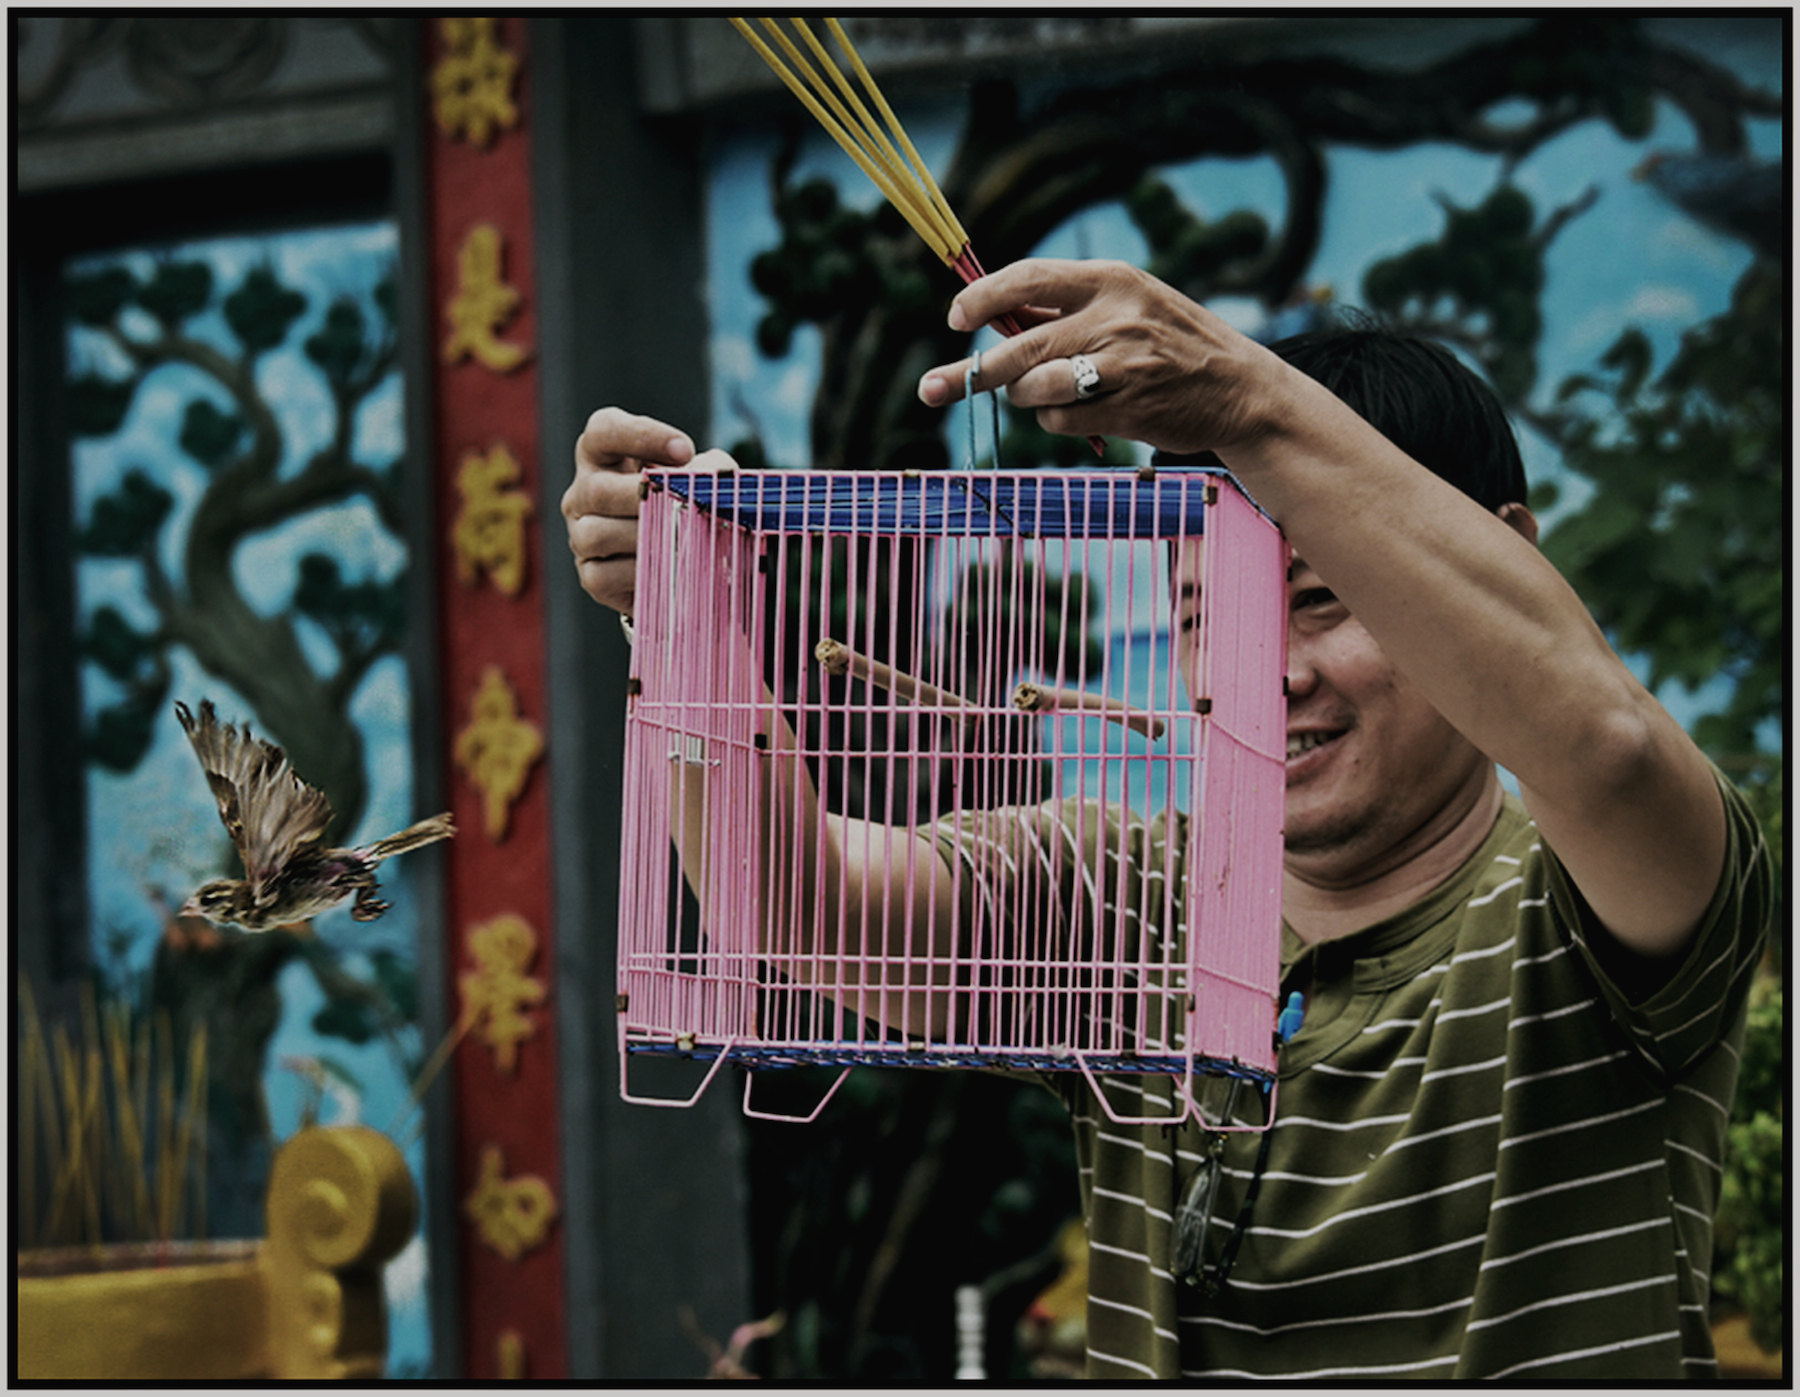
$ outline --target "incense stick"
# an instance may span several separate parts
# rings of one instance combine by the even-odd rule
[[[204,1237],[206,1229],[207,1061],[205,1023],[197,1023],[189,1030],[185,1092],[179,1092],[171,1026],[166,1009],[144,1014],[134,1026],[130,1005],[119,1001],[100,1002],[91,986],[83,985],[77,999],[79,1042],[62,1021],[46,1029],[28,981],[20,980],[19,997],[24,1032],[20,1074],[21,1186],[20,1240],[27,1246],[97,1246],[106,1241],[165,1242],[178,1235]]]
[[[420,1105],[426,1093],[451,1054],[480,1017],[478,1012],[465,1009],[458,1022],[447,1031],[431,1055],[422,1066],[397,1114],[385,1133],[398,1140],[400,1128]]]
[[[786,55],[787,62],[759,37],[746,19],[732,16],[729,21],[946,265],[968,285],[986,274],[959,219],[838,20],[827,16],[825,23],[882,119],[878,122],[803,18],[789,20],[829,80],[818,71],[772,17],[760,17],[760,23]],[[1009,312],[995,319],[995,327],[1010,338],[1024,328]],[[1106,453],[1103,438],[1091,435],[1087,438],[1099,455]]]
[[[962,253],[973,259],[968,237],[926,164],[922,159],[839,22],[833,17],[827,17],[826,22],[835,40],[850,61],[859,78],[880,110],[884,119],[902,144],[928,195],[953,235],[953,240]],[[977,262],[974,267],[978,275],[981,270]]]
[[[954,266],[959,253],[952,247],[952,234],[947,225],[940,223],[911,172],[898,169],[881,155],[879,147],[855,121],[771,19],[764,19],[765,25],[837,114],[832,113],[757,35],[743,19],[734,17],[731,22],[764,60],[944,262]]]

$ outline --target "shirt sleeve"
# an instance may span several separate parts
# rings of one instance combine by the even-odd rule
[[[1064,919],[1062,890],[1066,875],[1057,829],[1049,807],[1028,807],[986,811],[958,811],[938,819],[931,833],[955,879],[961,944],[969,947],[977,960],[994,948],[998,939],[1026,921],[1059,927]]]
[[[1715,768],[1726,811],[1728,838],[1724,868],[1692,946],[1675,972],[1646,990],[1641,983],[1643,963],[1617,944],[1600,924],[1553,853],[1547,860],[1549,885],[1554,904],[1571,932],[1573,944],[1592,974],[1615,1020],[1622,1025],[1641,1054],[1667,1074],[1676,1074],[1687,1068],[1724,1037],[1745,1001],[1772,920],[1774,897],[1772,860],[1758,823],[1743,795]]]

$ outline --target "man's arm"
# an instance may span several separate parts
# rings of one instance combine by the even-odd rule
[[[1612,651],[1574,592],[1534,547],[1535,525],[1512,527],[1406,456],[1323,387],[1176,292],[1126,264],[1031,261],[1008,267],[963,289],[951,311],[951,325],[967,329],[1030,305],[1040,323],[982,354],[982,384],[1006,386],[1014,405],[1037,407],[1041,424],[1060,433],[1122,435],[1181,453],[1213,449],[1284,529],[1298,554],[1333,589],[1407,679],[1475,746],[1514,773],[1534,818],[1600,920],[1621,943],[1648,957],[1670,957],[1687,947],[1722,872],[1726,835],[1721,799],[1706,759]],[[922,399],[939,404],[960,396],[962,365],[930,370],[919,385]],[[1067,356],[1080,353],[1099,367],[1102,394],[1076,402]]]
[[[826,812],[791,727],[772,696],[765,694],[762,726],[766,742],[759,797],[762,814],[757,903],[763,917],[757,944],[771,966],[797,983],[812,986],[864,1018],[903,1028],[911,1038],[942,1041],[950,1030],[949,995],[957,927],[953,875],[932,840],[913,830]],[[709,801],[731,799],[714,767],[706,763],[672,763],[670,801],[672,831],[684,874],[705,919],[714,883],[710,866]],[[755,664],[746,647],[740,663]]]
[[[1274,426],[1223,458],[1285,528],[1297,552],[1328,583],[1398,667],[1443,716],[1478,748],[1516,776],[1527,807],[1601,923],[1626,947],[1652,958],[1684,950],[1714,892],[1723,866],[1726,837],[1723,805],[1710,766],[1682,729],[1619,660],[1574,592],[1532,543],[1536,527],[1515,528],[1404,455],[1313,380],[1288,369]]]

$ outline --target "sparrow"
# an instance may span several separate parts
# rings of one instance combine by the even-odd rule
[[[183,905],[180,915],[196,915],[256,932],[310,919],[354,895],[351,916],[360,922],[376,919],[392,905],[377,898],[376,865],[389,858],[455,834],[451,813],[438,814],[371,844],[356,848],[322,848],[319,844],[333,814],[325,794],[298,778],[281,747],[252,736],[247,725],[219,724],[212,702],[202,699],[197,720],[184,703],[176,701],[176,713],[195,750],[218,805],[220,817],[239,854],[246,876],[243,880],[217,879],[201,885]]]

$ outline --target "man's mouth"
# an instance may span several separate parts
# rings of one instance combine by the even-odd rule
[[[1287,735],[1286,758],[1291,761],[1336,740],[1343,735],[1341,730],[1325,731],[1292,732]]]

